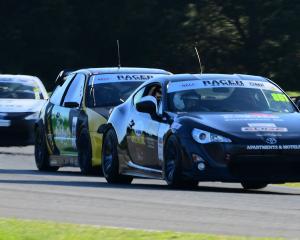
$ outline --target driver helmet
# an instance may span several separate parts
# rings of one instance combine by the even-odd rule
[[[188,109],[192,109],[195,108],[201,99],[201,95],[199,94],[194,90],[190,91],[180,92],[175,94],[173,99],[174,105],[178,110]]]

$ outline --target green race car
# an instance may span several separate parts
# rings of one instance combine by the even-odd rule
[[[35,126],[35,159],[37,168],[42,171],[55,171],[62,167],[67,166],[80,167],[82,173],[87,174],[95,173],[97,170],[100,173],[102,145],[102,134],[98,131],[100,126],[106,123],[109,115],[113,107],[123,103],[137,87],[145,81],[158,76],[171,74],[169,72],[159,69],[137,68],[125,68],[103,68],[83,69],[72,72],[61,72],[56,81],[57,85],[51,97],[43,107]]]

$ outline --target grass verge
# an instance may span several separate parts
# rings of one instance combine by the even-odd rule
[[[294,187],[300,188],[298,187],[300,187],[300,183],[284,183],[286,184],[282,184],[281,186]]]
[[[300,92],[298,91],[287,91],[287,93],[290,97],[299,96],[300,96]]]
[[[90,240],[94,239],[109,240],[132,240],[136,239],[141,240],[268,240],[281,239],[279,238],[263,238],[239,237],[201,234],[166,232],[159,232],[136,230],[131,230],[119,228],[106,228],[72,224],[65,224],[42,221],[36,221],[12,219],[0,219],[0,240],[40,240],[44,239],[51,240]]]

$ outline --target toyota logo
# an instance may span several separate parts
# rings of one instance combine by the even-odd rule
[[[277,140],[273,137],[267,137],[269,138],[265,138],[267,139],[265,140],[267,144],[273,145],[277,143]]]

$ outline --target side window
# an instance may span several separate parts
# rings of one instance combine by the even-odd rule
[[[72,79],[73,79],[74,75],[75,74],[71,74],[67,76],[65,81],[62,85],[58,85],[55,89],[50,99],[50,102],[56,105],[60,105],[61,103],[62,98],[65,91]]]
[[[64,99],[64,103],[67,102],[75,102],[79,104],[80,106],[83,96],[83,91],[85,83],[85,75],[83,74],[77,74],[73,81],[68,89]]]
[[[144,95],[145,89],[146,88],[143,88],[137,92],[134,96],[133,99],[133,103],[135,107],[137,102],[138,103]]]
[[[152,84],[154,85],[147,86],[138,91],[133,98],[133,103],[136,107],[136,104],[140,101],[142,97],[148,96],[152,96],[156,98],[157,102],[158,114],[162,114],[162,88],[160,84]]]
[[[157,84],[153,85],[152,85],[147,88],[144,95],[142,96],[152,96],[156,98],[158,106],[160,104],[162,96],[162,89],[161,85]]]

